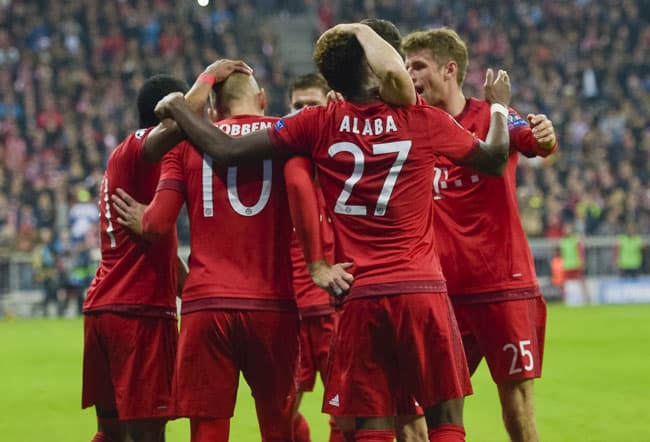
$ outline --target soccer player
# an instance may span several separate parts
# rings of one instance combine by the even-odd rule
[[[298,410],[303,392],[313,391],[316,376],[320,371],[321,379],[326,379],[329,352],[333,335],[336,327],[336,318],[333,306],[330,303],[328,292],[315,285],[311,279],[300,243],[294,233],[292,240],[291,249],[293,286],[300,315],[300,365],[298,375],[298,391],[294,424],[294,435],[296,442],[308,442],[310,438],[309,427],[304,417]],[[326,105],[330,89],[325,79],[319,73],[309,73],[295,79],[290,85],[288,92],[291,112],[295,112],[305,107]],[[333,246],[334,240],[329,219],[324,210],[324,203],[321,192],[317,190],[321,238],[327,262],[333,262]],[[331,420],[333,434],[330,439],[338,437],[338,430]],[[293,189],[288,188],[288,193]]]
[[[155,242],[147,242],[118,224],[110,197],[118,187],[126,189],[142,201],[150,202],[154,195],[160,172],[159,160],[163,153],[147,142],[151,128],[160,122],[154,113],[154,105],[168,93],[176,91],[186,92],[187,84],[170,76],[158,75],[146,80],[138,93],[137,102],[141,129],[129,135],[110,156],[101,186],[99,204],[100,214],[101,262],[84,301],[84,349],[82,407],[95,406],[99,428],[92,441],[163,441],[165,421],[173,415],[170,399],[177,335],[176,309],[177,277],[177,246],[176,231],[172,230]]]
[[[262,438],[266,441],[292,441],[294,403],[296,392],[295,379],[299,353],[299,318],[291,282],[291,263],[290,250],[291,224],[283,175],[283,160],[266,160],[239,167],[221,167],[187,143],[181,143],[166,156],[156,197],[144,213],[142,228],[144,235],[164,235],[174,224],[183,203],[187,202],[190,225],[190,271],[184,288],[175,387],[178,415],[190,418],[192,442],[228,441],[230,418],[233,414],[240,371],[248,383],[254,396]],[[234,137],[271,127],[278,118],[263,116],[267,98],[253,76],[235,73],[216,86],[218,127]],[[134,202],[125,195],[124,203],[130,206]]]
[[[538,285],[531,253],[520,221],[515,189],[516,169],[519,153],[529,157],[550,155],[557,147],[552,123],[543,115],[528,115],[528,122],[512,109],[507,110],[510,148],[507,166],[502,177],[487,176],[463,165],[456,165],[441,156],[435,163],[433,186],[434,213],[433,222],[442,267],[462,335],[470,372],[474,373],[481,359],[485,357],[499,393],[506,428],[512,441],[534,441],[538,439],[535,423],[533,401],[533,379],[541,375],[546,317],[546,306]],[[465,97],[462,91],[468,60],[466,45],[454,31],[444,28],[410,33],[403,41],[407,67],[417,90],[427,102],[448,112],[464,127],[480,138],[486,137],[490,125],[490,105],[487,101]]]
[[[312,107],[277,122],[271,129],[234,139],[194,115],[179,94],[170,94],[157,105],[158,116],[173,118],[193,143],[203,149],[218,164],[246,163],[258,158],[297,154],[309,155],[315,163],[326,204],[335,231],[337,259],[353,262],[354,283],[352,287],[342,276],[331,277],[332,269],[323,258],[308,260],[314,282],[322,282],[324,274],[333,282],[328,287],[335,293],[348,292],[342,312],[325,393],[323,411],[338,416],[356,416],[355,440],[393,441],[393,419],[398,395],[412,396],[425,408],[431,439],[463,440],[462,398],[471,392],[465,357],[435,249],[430,191],[435,157],[439,154],[482,171],[499,174],[504,166],[509,147],[505,106],[509,104],[510,86],[506,72],[500,71],[495,81],[489,70],[486,88],[488,98],[496,105],[491,120],[491,128],[484,143],[462,128],[446,113],[430,106],[415,106],[415,90],[411,87],[403,106],[390,106],[379,100],[379,78],[392,77],[394,85],[405,85],[409,79],[400,55],[365,24],[340,25],[322,35],[317,44],[313,58],[330,86],[346,98],[324,107]],[[300,175],[306,187],[311,183],[310,173]],[[306,256],[310,256],[309,247],[303,243]],[[308,206],[310,199],[297,202]]]

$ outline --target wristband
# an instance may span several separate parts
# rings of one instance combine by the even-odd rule
[[[495,103],[491,104],[490,109],[491,114],[498,113],[502,115],[507,118],[509,113],[507,108],[503,105],[498,103]]]
[[[202,83],[208,84],[209,86],[213,86],[216,82],[216,76],[210,73],[204,72],[198,76],[197,81],[197,82]]]

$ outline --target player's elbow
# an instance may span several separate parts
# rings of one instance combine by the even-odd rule
[[[386,69],[386,76],[383,84],[385,85],[382,89],[383,93],[381,95],[383,100],[393,105],[402,106],[415,104],[417,100],[415,89],[410,78],[402,66],[388,66]]]
[[[156,242],[168,236],[172,231],[175,227],[175,222],[173,221],[160,220],[155,222],[147,222],[146,217],[143,221],[143,230],[142,235],[144,239],[150,242]]]

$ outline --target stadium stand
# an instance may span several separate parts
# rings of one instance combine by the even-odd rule
[[[622,234],[628,221],[636,224],[638,234],[650,235],[650,0],[564,0],[506,1],[338,0],[216,0],[201,8],[196,2],[129,0],[102,2],[98,0],[0,1],[0,284],[0,292],[32,285],[31,255],[37,248],[43,227],[54,230],[61,275],[67,275],[82,263],[97,245],[94,205],[105,162],[112,149],[135,126],[134,91],[152,73],[167,72],[191,81],[202,67],[218,57],[241,58],[251,65],[270,98],[269,115],[280,115],[286,111],[285,91],[290,77],[311,67],[303,62],[297,69],[293,54],[308,54],[318,33],[335,23],[377,16],[396,22],[403,32],[443,25],[456,29],[470,44],[470,65],[466,83],[466,94],[480,96],[486,66],[508,68],[513,82],[513,106],[523,114],[534,111],[549,114],[557,130],[561,152],[546,161],[523,159],[519,171],[519,201],[526,232],[532,237],[561,238],[565,223],[573,223],[581,234],[590,236]],[[595,240],[607,255],[590,261],[611,262],[612,242]],[[544,249],[538,264],[548,269],[553,250]],[[12,268],[8,256],[23,256],[21,264]],[[69,282],[69,276],[62,278],[62,287]],[[296,40],[296,29],[304,36]]]

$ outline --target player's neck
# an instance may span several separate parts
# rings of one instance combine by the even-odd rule
[[[225,112],[223,112],[222,118],[231,118],[235,116],[242,115],[249,115],[264,116],[264,111],[257,106],[253,105],[249,103],[244,103],[238,104],[234,103],[229,106],[229,109]]]
[[[455,117],[459,115],[465,108],[467,102],[466,98],[461,90],[457,90],[450,94],[449,98],[444,104],[444,109],[451,115]]]
[[[378,87],[374,86],[370,86],[372,87],[365,88],[358,93],[351,96],[347,97],[347,100],[353,103],[360,104],[375,102],[381,100]]]

